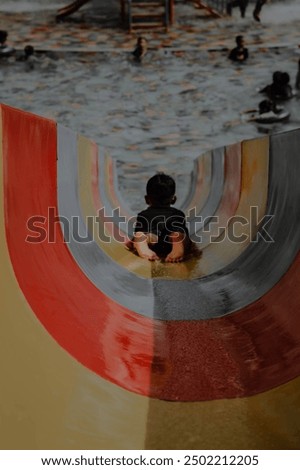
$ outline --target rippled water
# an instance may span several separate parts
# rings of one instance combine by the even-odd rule
[[[183,195],[193,163],[193,159],[209,149],[272,132],[278,132],[300,126],[299,100],[295,98],[284,105],[292,112],[289,123],[270,126],[261,126],[248,122],[244,111],[256,107],[262,98],[256,89],[269,83],[274,70],[279,68],[290,73],[293,85],[299,56],[293,49],[272,49],[258,52],[250,47],[250,58],[247,64],[240,67],[228,62],[227,53],[222,51],[210,52],[197,50],[171,51],[166,48],[150,50],[141,65],[132,62],[130,52],[123,50],[114,50],[110,53],[59,52],[51,58],[40,56],[39,61],[31,71],[26,71],[23,62],[0,63],[1,100],[8,104],[50,118],[96,141],[102,151],[106,151],[119,160],[120,180],[121,188],[136,209],[140,204],[139,193],[144,194],[144,186],[148,176],[159,169],[174,174],[180,182],[179,195]],[[50,3],[44,0],[29,2],[32,8],[43,8]],[[6,9],[8,5],[27,5],[23,0],[2,3]],[[50,7],[57,8],[58,1]],[[63,0],[59,5],[68,3]]]

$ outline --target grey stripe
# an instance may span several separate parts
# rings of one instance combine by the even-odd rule
[[[109,297],[124,306],[143,315],[152,316],[153,308],[153,300],[152,279],[141,279],[123,268],[116,263],[99,248],[95,241],[89,236],[89,243],[79,243],[74,240],[74,226],[71,224],[70,233],[65,232],[65,239],[71,234],[70,241],[67,245],[73,257],[82,270],[94,285]],[[68,221],[72,221],[72,216],[78,216],[79,224],[79,233],[82,235],[86,233],[86,226],[83,221],[79,202],[77,169],[78,171],[77,156],[77,134],[61,126],[58,126],[58,204],[60,217],[65,217]],[[63,228],[65,223],[61,222]]]
[[[203,208],[201,210],[200,215],[202,216],[204,223],[198,225],[197,235],[201,234],[204,226],[208,229],[210,222],[211,218],[217,210],[221,201],[224,189],[224,177],[225,179],[224,170],[224,147],[216,149],[212,151],[212,174],[211,185],[208,197]]]

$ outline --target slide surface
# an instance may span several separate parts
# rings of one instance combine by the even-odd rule
[[[120,213],[130,217],[129,210],[117,187],[117,166],[93,142],[47,119],[1,105],[1,212],[0,216],[1,284],[0,348],[2,381],[1,400],[1,448],[9,449],[298,449],[300,440],[300,362],[299,271],[300,209],[299,161],[300,130],[251,140],[208,152],[195,161],[189,193],[180,206],[190,215],[190,230],[202,251],[201,256],[176,265],[147,262],[126,250],[121,240],[128,235],[125,223],[121,228],[115,215],[107,221],[107,217],[117,206]],[[199,225],[194,222],[203,213],[206,217]]]

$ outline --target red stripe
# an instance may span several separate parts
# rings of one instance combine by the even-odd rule
[[[147,395],[149,391],[153,346],[153,325],[151,320],[138,316],[109,299],[94,286],[85,276],[74,261],[64,243],[59,224],[55,227],[56,243],[29,244],[25,242],[28,231],[25,224],[32,215],[48,216],[48,207],[54,207],[57,214],[56,159],[56,126],[54,122],[14,110],[4,105],[3,110],[5,176],[6,232],[10,255],[19,284],[35,314],[58,343],[80,362],[103,377],[128,389]]]

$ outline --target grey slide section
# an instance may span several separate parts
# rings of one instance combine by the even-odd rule
[[[105,185],[105,179],[109,177],[109,176],[106,170],[105,158],[102,154],[98,155],[98,167],[99,171],[98,182],[98,186],[99,196],[104,207],[105,215],[111,217],[115,225],[125,236],[132,237],[134,233],[134,225],[136,218],[136,214],[133,213],[129,223],[127,216],[125,221],[120,223],[119,217],[123,210],[128,211],[127,207],[124,203],[123,198],[119,199],[119,208],[113,207],[110,199],[106,192]],[[116,173],[114,173],[114,185],[118,184]],[[116,162],[112,161],[112,165]],[[117,213],[114,211],[117,210]]]
[[[274,215],[266,226],[268,233],[275,243],[268,243],[261,237],[251,244],[240,257],[224,269],[207,277],[196,280],[175,281],[156,279],[152,280],[142,279],[128,272],[112,260],[93,242],[86,244],[70,244],[70,250],[80,267],[97,287],[107,295],[123,305],[140,314],[162,320],[195,320],[219,317],[240,309],[261,297],[276,284],[289,267],[298,251],[300,236],[299,224],[300,216],[300,186],[297,180],[300,168],[300,161],[297,157],[300,144],[300,134],[298,130],[289,133],[278,135],[271,139],[270,171],[267,213]],[[59,139],[59,174],[60,210],[63,215],[80,215],[77,190],[77,144],[71,143],[70,133],[68,138]],[[264,226],[259,231],[264,236]],[[81,228],[84,232],[85,226],[82,221]],[[76,134],[72,138],[76,140]]]
[[[70,252],[80,268],[95,286],[105,294],[123,306],[141,315],[152,316],[154,298],[152,280],[139,278],[116,263],[100,249],[90,235],[86,243],[79,243],[74,239],[74,225],[70,225],[70,233],[68,233],[66,219],[70,222],[75,215],[79,225],[75,232],[84,237],[87,230],[81,214],[78,191],[77,133],[58,125],[58,204],[64,238],[70,241],[67,245]]]
[[[201,231],[205,225],[205,228],[209,227],[210,222],[211,218],[216,212],[218,208],[221,201],[224,189],[224,180],[225,176],[224,167],[225,169],[224,159],[225,149],[224,147],[213,150],[212,155],[212,176],[211,185],[208,197],[202,210],[200,214],[203,220],[203,223],[197,224],[197,235],[201,234]],[[193,229],[190,234],[193,235]],[[191,223],[191,227],[194,225]],[[194,238],[191,236],[192,240]]]
[[[190,186],[189,191],[186,197],[178,207],[180,209],[184,212],[190,205],[197,187],[198,175],[198,162],[201,157],[199,157],[194,160],[193,168],[193,172],[191,176],[191,182]]]
[[[154,280],[155,310],[154,314],[155,318],[163,320],[194,320],[214,318],[223,316],[246,306],[260,298],[274,286],[286,272],[298,253],[300,244],[300,186],[299,182],[300,166],[299,152],[300,144],[300,130],[271,136],[270,151],[270,169],[267,214],[273,217],[267,222],[261,221],[256,241],[251,243],[247,249],[232,263],[225,268],[205,278],[188,281],[176,281]]]

